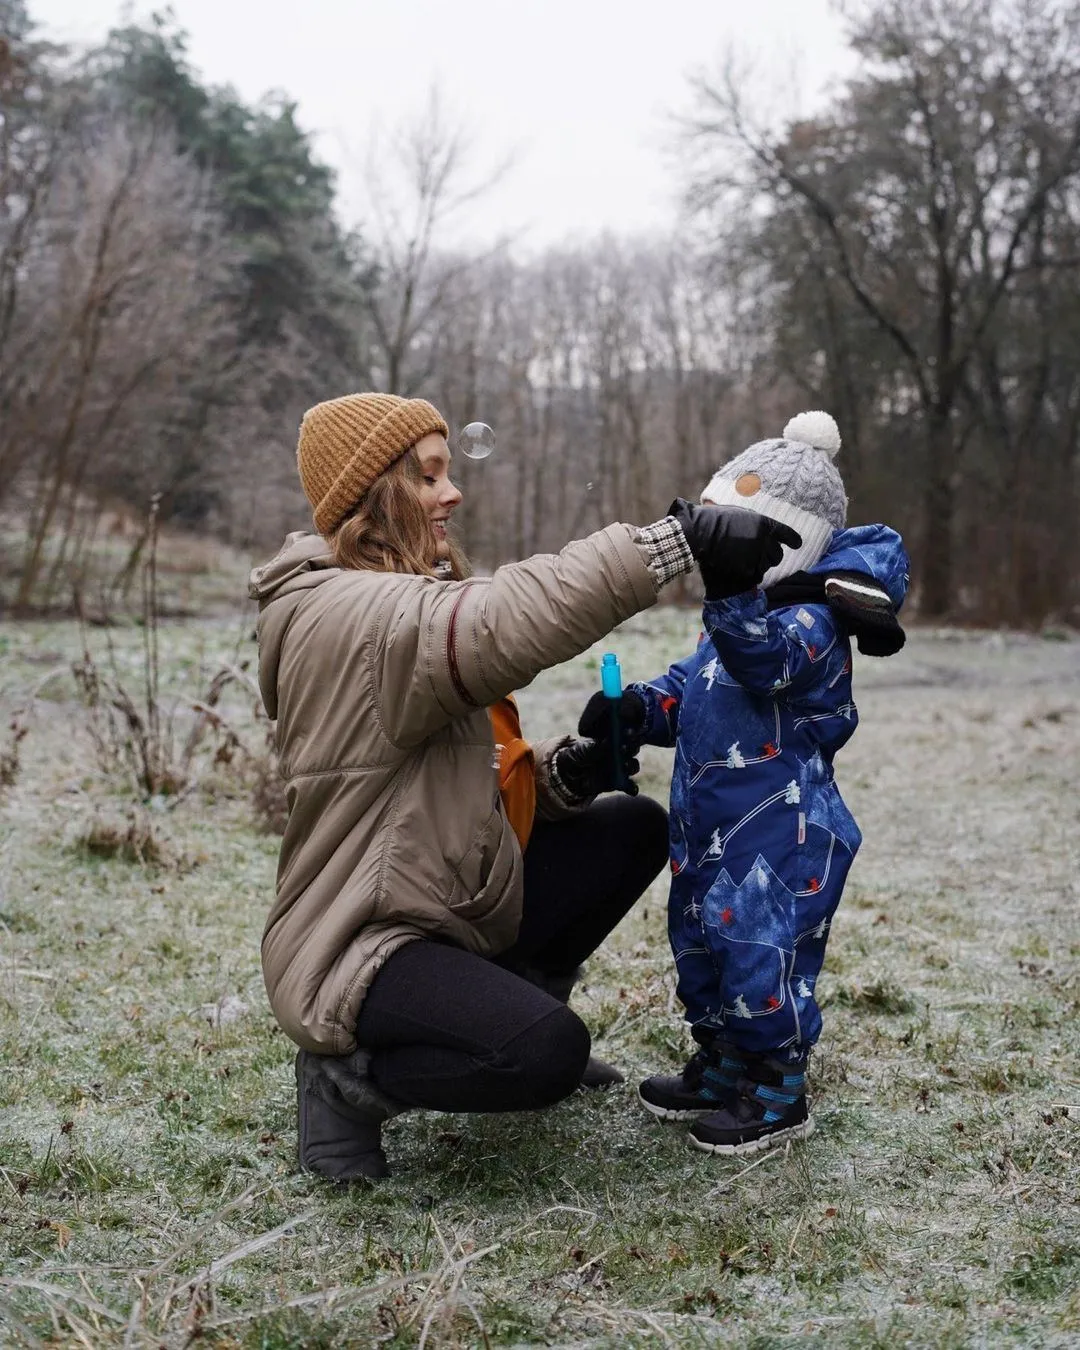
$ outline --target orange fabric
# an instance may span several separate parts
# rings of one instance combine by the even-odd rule
[[[536,808],[535,761],[531,746],[522,738],[520,720],[516,703],[512,696],[508,696],[489,708],[496,747],[499,752],[499,789],[506,815],[523,851],[530,836]]]

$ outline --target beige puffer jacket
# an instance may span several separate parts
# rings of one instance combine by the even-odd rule
[[[490,957],[516,940],[522,904],[522,854],[501,805],[488,705],[532,680],[540,671],[588,648],[615,625],[655,602],[659,586],[629,526],[615,525],[552,554],[500,568],[490,579],[461,582],[334,568],[320,535],[291,535],[275,559],[252,572],[250,590],[259,603],[260,686],[268,715],[276,720],[281,770],[287,784],[289,815],[279,860],[277,895],[263,935],[263,971],[270,1002],[283,1029],[300,1046],[320,1053],[350,1053],[361,999],[382,963],[403,943],[419,937],[437,938]]]

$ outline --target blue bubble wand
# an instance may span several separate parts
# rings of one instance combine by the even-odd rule
[[[627,791],[628,780],[623,767],[620,705],[623,691],[620,665],[616,654],[608,652],[603,655],[601,666],[601,682],[602,692],[609,701],[614,761],[614,786],[616,790]]]

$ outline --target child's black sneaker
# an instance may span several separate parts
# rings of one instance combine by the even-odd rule
[[[715,1041],[695,1052],[678,1076],[652,1076],[639,1085],[638,1095],[643,1105],[656,1116],[667,1121],[687,1121],[714,1112],[730,1098],[746,1065],[745,1057],[738,1051],[720,1041]]]
[[[690,1144],[704,1151],[725,1156],[747,1155],[761,1152],[787,1142],[805,1138],[814,1130],[805,1093],[805,1068],[793,1069],[771,1059],[753,1059],[748,1062],[735,1094],[725,1105],[710,1113],[697,1116],[690,1129]]]

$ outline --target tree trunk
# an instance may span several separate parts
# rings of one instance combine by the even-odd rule
[[[956,450],[948,412],[936,407],[928,411],[927,438],[928,458],[923,498],[922,574],[919,587],[919,612],[922,617],[939,619],[951,612],[953,599],[953,535],[955,512],[955,486]]]

